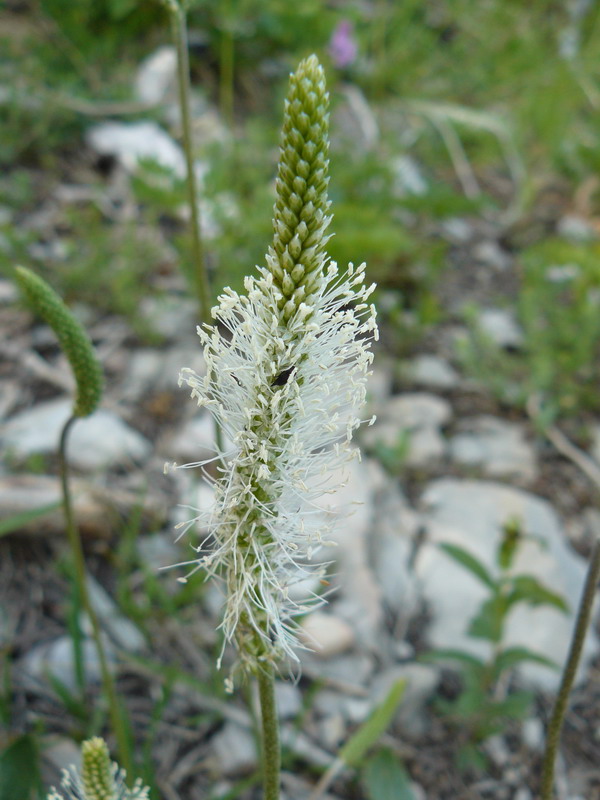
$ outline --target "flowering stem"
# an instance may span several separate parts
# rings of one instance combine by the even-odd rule
[[[276,707],[275,694],[275,680],[273,666],[261,667],[258,673],[258,680],[262,722],[262,743],[263,777],[264,800],[279,800],[280,794],[280,765],[281,759],[280,752],[279,729]]]
[[[546,746],[542,770],[542,779],[540,796],[541,800],[552,800],[553,790],[555,765],[560,735],[566,712],[569,697],[574,681],[579,663],[586,635],[590,622],[597,584],[600,577],[600,537],[595,542],[577,615],[576,623],[571,642],[570,651],[563,672],[560,686],[551,718],[548,726]]]
[[[71,415],[62,429],[59,445],[59,464],[63,501],[63,507],[69,543],[73,559],[74,577],[78,595],[91,623],[93,637],[97,651],[104,691],[108,701],[110,718],[117,742],[121,762],[128,774],[133,775],[129,743],[120,709],[115,685],[109,669],[105,651],[102,643],[98,619],[90,600],[86,580],[84,555],[80,535],[75,523],[71,498],[66,447],[71,427],[79,417]]]
[[[200,307],[200,314],[202,322],[210,322],[210,294],[206,262],[202,241],[198,189],[194,163],[193,142],[190,105],[190,76],[187,37],[186,13],[178,2],[170,2],[166,4],[170,14],[173,34],[177,52],[177,69],[183,143],[186,158],[188,197],[192,222],[192,239],[195,289]]]

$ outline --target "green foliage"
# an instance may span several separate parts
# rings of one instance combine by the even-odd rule
[[[0,520],[0,538],[20,530],[34,521],[58,509],[61,505],[60,500],[37,508],[21,512]]]
[[[373,747],[381,736],[389,726],[404,693],[407,683],[403,680],[399,680],[392,687],[383,702],[377,706],[367,719],[346,743],[340,751],[338,757],[342,761],[349,766],[356,766],[362,759],[369,749]]]
[[[39,752],[37,742],[33,735],[23,735],[12,741],[0,754],[0,800],[30,800],[35,797],[40,786],[39,761]]]
[[[462,767],[479,768],[485,766],[485,757],[479,746],[490,736],[502,730],[506,720],[523,718],[528,712],[534,696],[529,692],[511,690],[508,694],[498,691],[499,684],[516,666],[526,663],[534,663],[550,668],[557,668],[551,660],[524,647],[507,647],[503,645],[505,624],[512,609],[519,604],[534,606],[551,606],[564,613],[568,613],[568,607],[563,597],[549,589],[531,575],[513,574],[512,569],[520,545],[526,537],[518,520],[512,518],[504,525],[501,538],[496,551],[495,574],[474,555],[458,545],[444,543],[439,546],[448,556],[482,583],[488,593],[469,625],[468,632],[471,637],[487,641],[490,645],[490,654],[486,660],[460,649],[438,649],[427,654],[425,658],[430,660],[455,661],[459,667],[463,683],[461,693],[452,701],[438,700],[438,707],[450,720],[468,732],[468,742],[460,753],[459,762]]]
[[[521,255],[521,287],[517,301],[518,318],[524,333],[524,343],[516,353],[506,353],[477,329],[477,313],[475,309],[466,309],[465,313],[472,330],[471,338],[460,345],[459,355],[466,369],[489,386],[502,401],[523,407],[532,395],[541,401],[546,425],[558,416],[573,416],[584,410],[599,411],[600,397],[596,389],[600,378],[600,244],[596,241],[575,244],[559,238],[550,238],[525,250]]]
[[[54,331],[73,371],[76,382],[76,395],[73,408],[73,416],[84,417],[93,413],[100,401],[103,385],[102,369],[95,355],[91,341],[81,325],[67,308],[60,297],[43,279],[24,267],[16,267],[15,276],[20,289],[30,306]]]
[[[578,413],[581,408],[600,409],[600,399],[596,388],[600,379],[600,242],[575,244],[556,238],[551,238],[528,249],[522,254],[523,284],[519,299],[519,313],[525,335],[525,356],[530,377],[530,389],[538,394],[558,414]]]
[[[416,800],[411,788],[408,774],[399,759],[390,749],[383,749],[368,759],[363,770],[362,781],[365,787],[368,800]]]

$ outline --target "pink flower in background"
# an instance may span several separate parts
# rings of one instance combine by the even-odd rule
[[[356,59],[358,52],[357,44],[353,34],[353,24],[348,20],[341,20],[334,30],[329,43],[329,53],[335,66],[340,69],[350,66]]]

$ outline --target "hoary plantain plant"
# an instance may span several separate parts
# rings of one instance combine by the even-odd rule
[[[296,618],[323,602],[315,593],[301,601],[292,598],[290,589],[310,575],[321,575],[323,567],[310,562],[324,542],[331,523],[315,523],[315,511],[326,476],[358,454],[350,441],[361,421],[358,414],[365,397],[365,384],[372,358],[369,341],[377,334],[374,307],[366,302],[373,289],[364,285],[364,265],[342,272],[326,257],[327,229],[330,222],[328,190],[328,98],[323,71],[315,56],[310,56],[291,74],[285,109],[276,186],[272,243],[257,276],[246,278],[244,296],[226,287],[212,313],[215,323],[198,328],[208,372],[202,377],[185,368],[179,380],[191,388],[193,397],[213,415],[231,445],[228,449],[215,448],[223,466],[214,481],[215,503],[210,512],[200,514],[184,526],[184,532],[199,523],[207,535],[198,547],[192,572],[201,569],[225,583],[226,597],[222,627],[225,643],[233,643],[238,654],[228,684],[238,672],[257,677],[262,714],[264,794],[266,800],[279,798],[279,741],[273,677],[285,656],[298,664]]]

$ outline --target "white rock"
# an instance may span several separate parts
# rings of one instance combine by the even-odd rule
[[[317,610],[305,617],[302,621],[300,629],[300,636],[303,642],[318,656],[324,660],[347,651],[353,646],[355,639],[354,632],[348,623],[334,615]]]
[[[162,568],[170,566],[176,563],[180,560],[180,551],[174,541],[171,532],[167,533],[162,533],[147,534],[137,537],[135,543],[136,550],[139,556],[152,571],[157,571]]]
[[[318,557],[321,561],[336,560],[336,586],[340,587],[336,595],[336,613],[349,624],[361,645],[371,648],[375,646],[383,620],[383,610],[381,604],[381,591],[369,563],[369,536],[372,526],[374,510],[373,490],[369,478],[374,474],[364,463],[354,460],[338,473],[332,475],[333,485],[345,478],[345,483],[330,495],[324,495],[319,504],[328,511],[329,522],[334,522],[333,528],[328,538],[338,546],[324,550]],[[323,479],[320,475],[319,480],[322,485]]]
[[[464,244],[472,238],[474,230],[472,225],[466,220],[456,217],[445,219],[441,226],[442,232],[445,238],[456,244]]]
[[[450,440],[450,455],[453,460],[463,465],[480,467],[489,477],[512,477],[527,482],[534,481],[538,473],[533,447],[525,440],[523,427],[515,423],[508,422],[491,416],[481,416],[474,418],[462,420],[461,427],[467,431],[458,434]]]
[[[347,726],[347,722],[341,712],[327,716],[320,720],[318,725],[319,731],[319,740],[321,744],[329,750],[337,751],[346,736]]]
[[[179,464],[194,463],[212,458],[215,454],[215,424],[211,415],[207,411],[202,411],[184,424],[170,441],[168,446],[169,458],[175,461]]]
[[[592,223],[584,217],[572,214],[567,214],[558,221],[557,228],[557,233],[562,236],[575,242],[587,242],[598,238],[598,234]]]
[[[134,90],[137,97],[142,103],[155,104],[163,102],[169,94],[174,92],[176,84],[177,70],[177,56],[176,49],[172,46],[162,46],[143,60],[138,69],[134,81]]]
[[[218,765],[219,775],[234,775],[250,771],[256,766],[257,759],[256,744],[250,731],[229,720],[218,733],[212,737],[211,743]]]
[[[364,687],[371,678],[375,668],[375,661],[371,654],[364,652],[353,652],[349,654],[342,654],[326,660],[319,658],[313,653],[301,650],[299,654],[307,673],[336,682],[345,683],[354,687]]]
[[[367,384],[367,395],[369,403],[376,404],[379,408],[388,399],[391,393],[392,381],[392,372],[390,366],[384,363],[380,364],[376,361],[373,367],[372,374],[369,376]]]
[[[513,569],[514,573],[532,575],[566,599],[572,610],[577,607],[586,573],[586,562],[568,548],[556,514],[548,502],[523,491],[494,483],[445,479],[429,484],[422,498],[426,511],[423,518],[426,529],[426,540],[419,553],[415,566],[432,618],[429,630],[429,641],[433,647],[462,649],[480,656],[488,656],[488,643],[467,636],[468,625],[488,593],[479,581],[440,550],[438,543],[447,542],[459,545],[473,553],[489,569],[495,572],[495,555],[503,525],[509,520],[517,518],[528,537],[521,545]],[[533,608],[519,604],[508,617],[504,646],[524,646],[562,665],[568,650],[574,618],[548,606]],[[556,689],[559,677],[555,671],[539,665],[527,664],[520,668],[520,674],[535,686],[544,689]],[[580,677],[584,674],[590,659],[598,650],[597,636],[591,631],[587,637]]]
[[[523,787],[518,788],[514,795],[513,800],[532,800],[533,796],[531,792],[528,788],[523,786]]]
[[[393,178],[393,192],[396,197],[402,197],[406,195],[411,195],[422,196],[427,193],[429,188],[427,182],[423,176],[419,165],[413,158],[407,155],[401,155],[391,159],[389,165]]]
[[[437,430],[429,428],[411,431],[408,440],[408,453],[406,459],[406,464],[411,467],[420,468],[426,468],[437,464],[446,455],[447,445],[445,438]]]
[[[435,395],[424,393],[406,393],[389,399],[382,411],[386,418],[395,421],[400,428],[411,430],[429,427],[439,427],[448,423],[452,416],[452,410],[450,404],[445,400]]]
[[[14,283],[4,279],[0,279],[0,305],[7,305],[16,302],[19,296],[18,290]]]
[[[403,441],[407,442],[406,463],[411,466],[423,467],[444,457],[446,450],[446,441],[438,430],[451,419],[451,406],[443,399],[427,393],[408,393],[390,398],[380,409],[376,423],[362,432],[362,439],[368,446],[373,447],[379,443],[391,447],[397,446],[400,452],[403,448]]]
[[[515,320],[514,316],[510,311],[494,308],[482,309],[478,316],[478,324],[483,333],[491,339],[498,346],[504,348],[520,348],[523,343],[523,333],[520,327]]]
[[[493,762],[499,767],[506,765],[510,759],[511,753],[505,740],[502,735],[493,735],[485,740],[483,747]]]
[[[114,156],[129,172],[136,172],[141,160],[152,160],[161,166],[171,170],[179,178],[185,177],[186,172],[185,159],[182,149],[157,123],[151,121],[125,122],[103,122],[93,126],[88,131],[86,137],[89,146],[101,155]]]
[[[522,735],[523,741],[528,748],[540,753],[543,749],[545,741],[545,730],[542,721],[536,717],[529,717],[522,722]]]
[[[70,690],[74,691],[77,687],[72,637],[64,635],[48,643],[36,646],[25,655],[19,662],[21,677],[26,682],[33,682],[32,686],[38,686],[46,682],[47,673],[57,678]],[[85,639],[82,643],[83,661],[85,668],[86,679],[88,683],[99,683],[101,679],[101,672],[95,643],[89,639]],[[107,659],[110,667],[114,665],[116,661],[113,647],[107,639],[103,636],[103,643]]]
[[[112,599],[105,590],[96,580],[93,576],[87,574],[87,585],[90,601],[97,615],[101,628],[106,631],[114,642],[121,648],[131,653],[139,653],[145,648],[145,638],[139,629],[119,612],[118,608]],[[91,624],[86,615],[83,616],[85,621],[81,628],[91,635]]]
[[[408,371],[409,378],[415,383],[434,389],[448,389],[456,387],[459,382],[459,377],[457,373],[446,360],[438,356],[430,354],[424,354],[413,359],[409,366]]]
[[[479,243],[473,250],[473,255],[477,260],[490,267],[498,271],[506,270],[511,264],[511,258],[509,254],[501,248],[497,241],[488,240]]]
[[[277,681],[275,685],[275,691],[278,715],[280,719],[284,720],[296,718],[302,709],[302,694],[296,685],[289,682]]]
[[[419,518],[408,506],[397,490],[395,484],[390,483],[388,491],[381,493],[375,505],[375,518],[370,541],[373,567],[374,572],[381,590],[382,599],[386,606],[407,621],[418,604],[418,592],[414,574],[410,562],[419,524]]]
[[[94,470],[133,463],[143,463],[150,455],[153,447],[146,438],[125,423],[113,412],[101,409],[90,416],[77,421],[72,428],[67,445],[68,460],[74,466],[83,470]],[[52,454],[56,452],[62,427],[71,414],[72,400],[68,398],[45,402],[21,412],[0,429],[0,443],[18,459],[22,459],[34,453]]]

